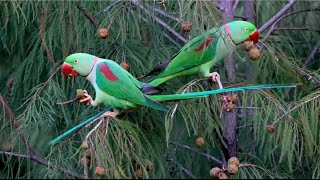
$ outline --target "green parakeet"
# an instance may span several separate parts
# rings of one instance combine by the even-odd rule
[[[181,50],[172,57],[171,60],[161,64],[153,69],[153,70],[149,73],[144,77],[157,74],[149,83],[152,86],[157,86],[163,83],[176,77],[197,74],[199,74],[204,77],[212,77],[218,73],[210,73],[210,69],[216,64],[222,60],[225,56],[229,54],[240,44],[247,40],[250,40],[257,44],[259,38],[259,34],[256,28],[252,23],[245,21],[234,21],[224,25],[219,28],[214,28],[209,30],[194,38],[181,48]]]

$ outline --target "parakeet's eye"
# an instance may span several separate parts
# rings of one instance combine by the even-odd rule
[[[78,60],[74,60],[74,63],[78,63]]]
[[[250,30],[247,28],[245,28],[245,31],[248,32]]]

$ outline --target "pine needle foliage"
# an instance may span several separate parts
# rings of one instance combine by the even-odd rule
[[[224,168],[228,159],[224,159],[225,143],[222,116],[223,107],[219,95],[214,95],[209,97],[168,103],[172,108],[166,113],[147,108],[143,108],[127,111],[120,118],[99,120],[56,145],[50,146],[48,142],[69,129],[104,109],[102,105],[96,108],[84,106],[77,101],[63,105],[57,104],[74,98],[77,89],[85,89],[94,96],[94,90],[85,78],[79,77],[70,79],[63,77],[59,67],[67,55],[78,52],[85,52],[120,63],[124,61],[130,65],[129,71],[136,77],[141,77],[147,73],[156,65],[170,58],[189,40],[206,30],[220,26],[223,13],[217,1],[138,1],[116,1],[0,1],[0,94],[6,103],[1,105],[0,118],[0,178],[73,178],[60,169],[75,172],[79,175],[86,175],[90,178],[210,178],[210,169],[214,167]],[[225,63],[220,63],[212,69],[219,71],[226,87],[241,84],[301,84],[295,89],[256,91],[239,93],[240,98],[235,109],[237,116],[237,156],[240,161],[238,173],[228,178],[320,178],[319,148],[320,144],[319,101],[320,96],[319,85],[319,48],[315,49],[320,41],[320,3],[316,1],[298,1],[277,24],[274,31],[269,33],[270,28],[261,34],[259,46],[262,53],[259,61],[251,61],[247,53],[240,46],[231,54],[236,61],[236,76],[232,83],[227,81]],[[184,93],[204,90],[216,87],[197,76],[191,76],[172,80],[164,86],[164,93]],[[284,1],[253,1],[256,7],[257,27],[261,27],[288,2]],[[17,129],[12,122],[12,116],[7,111],[11,110],[30,146],[37,156],[49,161],[46,166],[29,158],[7,154],[13,152],[25,155],[29,153]],[[235,19],[240,19],[247,10],[244,1],[239,1],[235,9]],[[103,40],[98,33],[98,28],[108,28],[109,36]],[[195,139],[200,136],[205,139],[205,145],[201,148],[196,146]],[[191,30],[187,32],[181,29],[181,22],[188,22],[192,24]],[[105,174],[99,177],[95,172],[97,165],[105,168]],[[273,124],[276,132],[268,133],[267,126]],[[85,150],[80,147],[83,142],[88,142],[89,149]],[[95,24],[85,16],[84,10],[89,13]],[[169,30],[178,33],[181,37],[173,35]],[[251,80],[246,79],[248,68]],[[84,159],[89,159],[89,163],[85,165]]]

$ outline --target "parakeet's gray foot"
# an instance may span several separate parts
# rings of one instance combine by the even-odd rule
[[[105,112],[102,116],[101,114],[101,118],[108,117],[116,118],[116,116],[120,113],[116,112],[109,111]]]
[[[82,99],[80,99],[80,102],[85,104],[86,105],[91,105],[91,104],[93,101],[92,97],[90,96],[86,90],[83,90],[83,95],[86,97]]]
[[[213,82],[217,82],[219,86],[220,89],[224,89],[223,88],[222,84],[220,80],[220,76],[217,72],[213,72],[209,74],[209,77],[212,77]]]

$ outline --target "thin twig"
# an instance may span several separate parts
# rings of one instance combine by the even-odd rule
[[[70,100],[63,102],[56,103],[56,104],[61,105],[67,104],[73,102],[77,100],[79,98],[75,97],[77,98],[74,98]]]
[[[168,143],[171,144],[187,149],[193,152],[198,153],[217,163],[220,164],[222,164],[222,162],[216,158],[211,155],[208,154],[203,152],[199,152],[199,150],[195,148],[193,148],[189,146],[181,144],[177,142],[172,142]]]
[[[286,18],[293,15],[298,14],[296,13],[306,12],[318,10],[320,10],[320,9],[304,9],[300,10],[293,12],[281,17],[275,21],[272,25],[270,29],[266,35],[267,36],[268,36],[274,31],[276,26],[279,22],[285,18]]]
[[[50,166],[49,161],[45,159],[43,159],[35,155],[30,156],[28,155],[18,153],[14,152],[10,152],[0,151],[0,154],[6,154],[4,155],[14,156],[16,157],[29,159],[33,161],[38,163],[38,164],[46,166],[50,168],[52,168],[52,166]],[[62,167],[58,167],[58,170],[63,173],[71,177],[78,179],[85,179],[85,176],[82,175],[67,169],[66,169]]]
[[[288,27],[284,28],[275,28],[274,31],[285,30],[294,30],[292,31],[297,30],[310,30],[308,28],[302,27]]]
[[[262,33],[263,32],[273,24],[282,16],[283,16],[285,12],[289,10],[297,1],[298,0],[290,0],[290,2],[283,7],[283,8],[267,22],[261,27],[258,30],[259,33]]]
[[[320,40],[319,40],[314,48],[308,58],[304,64],[304,68],[307,67],[310,63],[313,58],[314,60],[314,56],[317,54],[319,47],[320,49]]]
[[[319,96],[320,98],[320,95],[319,95],[317,96],[316,96],[302,103],[301,103],[298,105],[294,107],[288,111],[286,112],[272,123],[273,124],[277,123],[277,122],[287,115],[291,112],[303,105],[318,98]]]
[[[179,44],[173,39],[168,35],[165,33],[164,32],[164,36],[173,44],[179,49],[181,49],[182,46]]]
[[[115,1],[107,7],[101,11],[96,14],[95,16],[99,16],[100,14],[104,14],[110,9],[118,3],[120,2],[124,2],[122,0],[119,0]]]
[[[136,6],[143,10],[148,14],[152,16],[158,24],[159,24],[165,28],[171,33],[177,37],[178,39],[184,43],[188,42],[187,41],[187,40],[174,30],[167,24],[159,18],[157,17],[153,14],[146,8],[137,1],[139,0],[131,0],[132,3]]]
[[[158,13],[163,16],[173,20],[177,22],[181,22],[181,20],[180,19],[168,14],[165,12],[159,9],[153,8],[153,11]]]

